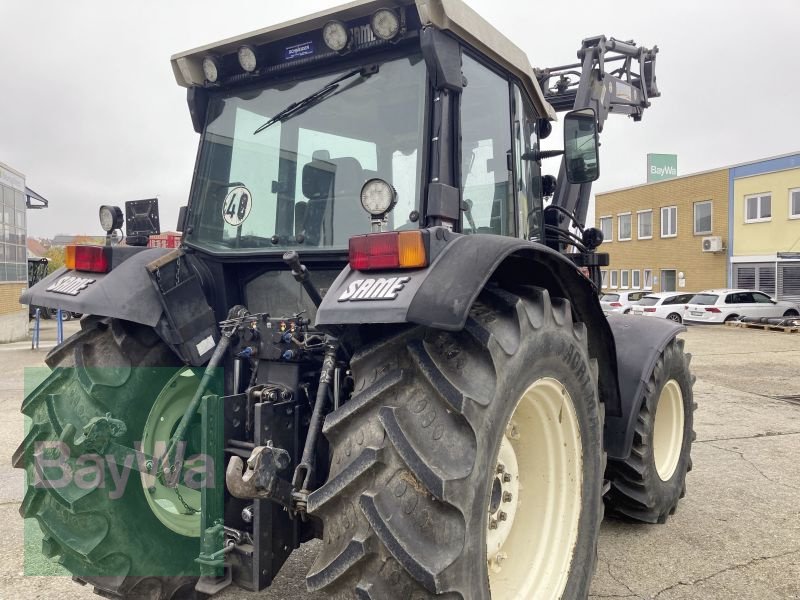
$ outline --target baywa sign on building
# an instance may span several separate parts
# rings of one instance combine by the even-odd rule
[[[677,177],[677,155],[671,154],[647,154],[647,183]]]

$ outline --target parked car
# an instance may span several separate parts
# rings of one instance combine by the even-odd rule
[[[632,306],[638,302],[647,292],[639,290],[625,290],[605,293],[601,296],[600,301],[603,310],[606,315],[613,313],[618,314],[628,314]]]
[[[642,297],[637,304],[632,307],[631,314],[659,317],[668,319],[678,323],[683,323],[684,304],[685,306],[695,294],[694,293],[676,292],[666,292],[650,293]]]
[[[685,306],[683,320],[688,323],[721,323],[736,319],[743,316],[752,317],[769,317],[796,316],[800,315],[800,307],[796,304],[785,301],[776,301],[765,293],[756,290],[738,289],[717,289],[700,292],[694,295]]]

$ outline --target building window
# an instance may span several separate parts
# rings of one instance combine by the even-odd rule
[[[627,270],[620,270],[620,287],[625,289],[629,288],[629,280],[630,272]]]
[[[694,203],[694,233],[695,235],[712,233],[712,201],[703,201]]]
[[[652,278],[652,269],[643,269],[643,289],[652,290],[653,285]]]
[[[602,232],[604,241],[608,242],[612,241],[613,237],[613,221],[611,216],[604,216],[599,218],[599,228]]]
[[[771,220],[771,194],[763,194],[745,197],[745,222],[748,223],[768,221]]]
[[[631,213],[625,213],[618,215],[618,241],[625,241],[630,240],[632,236]]]
[[[0,185],[0,281],[17,282],[27,282],[27,260],[25,227],[24,196],[21,191],[5,185]]]
[[[631,284],[632,288],[637,289],[641,288],[640,287],[640,271],[638,270],[632,270],[631,273]]]
[[[637,215],[638,226],[637,239],[652,239],[652,210],[648,210],[644,211],[639,211]]]
[[[661,238],[676,237],[677,235],[677,207],[675,206],[661,207]]]
[[[601,270],[601,287],[603,288],[607,288],[608,286],[608,270]]]
[[[789,190],[789,218],[794,219],[800,218],[800,187],[795,189]]]
[[[617,288],[618,286],[618,271],[614,270],[610,270],[610,288]]]

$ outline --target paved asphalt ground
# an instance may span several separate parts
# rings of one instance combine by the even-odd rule
[[[693,452],[694,470],[688,477],[688,494],[666,526],[637,526],[608,520],[603,524],[599,548],[600,561],[590,598],[651,599],[665,600],[688,599],[800,599],[800,402],[777,397],[795,395],[800,399],[800,335],[718,327],[692,327],[684,336],[688,349],[694,356],[692,367],[697,376],[694,396],[700,406],[695,414],[697,437]],[[43,332],[43,350],[31,351],[25,342],[0,346],[0,520],[5,525],[0,545],[0,599],[32,598],[85,599],[96,597],[64,576],[38,577],[24,576],[23,553],[35,553],[31,559],[38,561],[37,526],[28,527],[27,543],[23,542],[23,522],[17,513],[23,490],[22,475],[10,467],[10,457],[22,436],[23,424],[18,411],[23,393],[23,368],[40,365],[54,334],[51,328]],[[259,596],[232,589],[218,596],[225,600],[250,598],[277,599],[323,598],[306,592],[302,577],[314,559],[315,547],[312,542],[294,553],[273,586]],[[67,332],[76,330],[77,323],[67,323]]]

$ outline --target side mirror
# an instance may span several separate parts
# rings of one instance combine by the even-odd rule
[[[597,121],[594,109],[589,108],[570,111],[565,117],[564,128],[564,139],[566,174],[569,183],[578,184],[586,183],[597,180],[599,176],[599,165]]]

